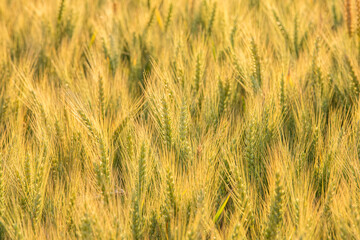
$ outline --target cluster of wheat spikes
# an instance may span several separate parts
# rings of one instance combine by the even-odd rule
[[[360,239],[360,0],[132,0],[0,0],[0,239],[266,239]]]

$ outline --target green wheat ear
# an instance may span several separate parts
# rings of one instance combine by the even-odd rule
[[[72,192],[70,196],[70,197],[66,212],[66,222],[67,228],[70,233],[75,233],[76,228],[75,221],[73,217],[73,216],[75,209],[75,205],[76,197],[75,192]]]
[[[246,164],[247,164],[249,178],[252,182],[255,178],[256,150],[256,128],[254,119],[252,119],[249,126],[248,126],[245,134],[244,147],[244,159]]]
[[[202,62],[200,52],[196,57],[195,70],[194,83],[194,87],[195,93],[196,95],[199,91],[201,82],[202,82],[203,73],[202,66]]]
[[[251,41],[251,50],[253,65],[253,71],[252,75],[253,81],[253,85],[255,90],[261,87],[262,83],[261,66],[260,62],[260,58],[258,54],[258,49],[257,45],[254,40],[253,38]]]
[[[105,115],[105,104],[104,87],[103,79],[101,76],[99,79],[98,94],[98,96],[100,117],[101,121],[104,121]]]
[[[349,0],[345,0],[345,11],[346,21],[346,25],[348,32],[349,37],[353,36],[352,35],[352,15],[351,6],[352,8],[351,3],[353,1]]]
[[[237,17],[234,21],[233,26],[230,33],[230,42],[233,49],[235,46],[235,37],[238,29],[237,26],[238,22],[237,24]]]
[[[165,27],[165,32],[167,32],[172,20],[173,10],[173,4],[171,3],[169,7],[168,13],[166,18]]]
[[[230,94],[230,84],[228,80],[224,83],[219,79],[218,84],[219,98],[218,115],[220,117],[222,116],[226,109],[228,103],[228,99]]]
[[[331,182],[331,183],[328,188],[328,192],[327,192],[325,201],[324,205],[323,214],[324,217],[326,222],[330,220],[331,216],[331,205],[333,201],[335,193],[336,193],[336,187],[334,183],[335,182]]]
[[[290,38],[288,33],[286,29],[278,16],[274,10],[273,11],[274,18],[279,29],[285,40],[286,45],[289,47],[290,45]]]
[[[280,178],[280,174],[276,173],[275,191],[275,195],[271,203],[270,209],[270,213],[269,213],[265,231],[264,235],[265,239],[275,239],[277,235],[279,230],[279,226],[281,223],[283,219],[283,214],[284,196],[284,192],[282,184]]]
[[[129,157],[130,160],[134,159],[134,146],[132,132],[130,131],[128,131],[126,138],[126,147],[127,153]]]
[[[62,20],[63,14],[65,7],[65,0],[61,0],[58,13],[57,19],[57,23],[59,26]]]
[[[166,183],[166,187],[167,185],[166,192],[166,203],[169,209],[172,213],[174,215],[176,215],[177,210],[177,206],[175,194],[175,186],[173,177],[172,172],[168,169],[167,168]]]
[[[128,124],[128,123],[130,119],[130,117],[128,116],[124,118],[117,127],[114,131],[112,137],[112,142],[116,142],[119,139],[120,135]]]
[[[79,114],[83,123],[87,129],[89,133],[89,135],[95,138],[98,138],[98,134],[94,127],[92,122],[86,115],[82,110],[78,110],[78,114]]]
[[[187,161],[189,160],[189,155],[191,154],[191,150],[189,142],[187,138],[188,136],[188,112],[187,105],[185,100],[183,100],[180,115],[179,128],[180,148],[180,161],[186,169],[187,165]]]
[[[357,37],[358,47],[358,62],[360,62],[360,0],[356,0],[356,30],[355,32]]]
[[[137,186],[138,190],[137,190],[140,197],[142,194],[142,193],[144,186],[145,182],[146,164],[146,149],[145,144],[144,142],[141,146],[140,155],[138,165],[138,188]]]
[[[159,239],[161,239],[161,226],[158,220],[158,215],[156,211],[154,210],[152,210],[151,213],[149,227],[149,238],[154,240]]]
[[[255,221],[254,213],[252,205],[247,191],[246,184],[244,180],[240,175],[240,173],[236,173],[236,184],[237,190],[236,188],[237,198],[238,198],[240,202],[239,204],[242,218],[244,214],[247,210],[248,214],[248,218],[245,220],[248,224],[247,233],[250,234],[251,228],[252,228]]]
[[[132,202],[131,219],[131,227],[133,239],[138,240],[142,239],[143,237],[143,220],[141,215],[140,206],[140,200],[137,192],[136,190],[134,194],[133,192]]]
[[[172,219],[176,216],[177,212],[177,201],[175,195],[175,186],[173,177],[172,173],[169,168],[166,171],[166,182],[165,199],[165,203],[161,206],[161,210],[162,214],[165,224],[165,232],[166,236],[168,239],[172,238],[172,231],[171,233],[172,227],[171,229]]]
[[[56,35],[55,44],[56,48],[58,47],[60,43],[63,36],[63,18],[65,7],[65,0],[61,0],[57,17],[56,28]]]
[[[6,183],[5,185],[4,167],[4,159],[1,153],[0,154],[0,215],[1,217],[4,216],[5,210],[6,210],[5,206],[6,200],[5,195],[6,197],[5,187]]]
[[[356,5],[356,30],[355,32],[358,37],[360,37],[360,1],[358,0],[355,1]]]
[[[288,108],[287,103],[288,103],[286,94],[286,90],[284,84],[284,78],[283,74],[282,74],[280,82],[280,105],[282,117],[283,117],[285,121],[287,116],[288,110]]]
[[[101,158],[101,162],[100,162],[102,174],[104,176],[105,180],[105,183],[108,187],[110,184],[111,177],[110,174],[110,167],[109,158],[107,152],[107,148],[102,137],[100,137],[98,141],[99,145],[100,154]]]
[[[214,2],[210,18],[208,27],[208,31],[207,31],[209,36],[211,36],[211,33],[212,35],[215,19],[217,7],[217,3],[215,2]]]
[[[147,23],[145,27],[143,32],[143,36],[146,36],[153,22],[155,13],[155,7],[154,7],[151,12]]]
[[[94,172],[95,170],[97,184],[99,188],[105,203],[108,203],[109,200],[107,190],[105,181],[101,167],[101,164],[95,164],[95,167]]]
[[[170,148],[172,147],[173,139],[172,128],[172,124],[169,107],[167,102],[165,98],[163,97],[161,101],[162,101],[162,113],[161,117],[162,125],[162,132],[164,140],[165,143],[168,148]]]
[[[345,60],[345,62],[349,70],[349,73],[351,81],[352,86],[351,87],[357,98],[358,94],[359,96],[360,90],[360,84],[356,74],[355,73],[353,66],[349,58],[346,55]]]
[[[31,216],[33,227],[34,228],[36,228],[40,223],[42,217],[44,205],[44,194],[43,189],[46,185],[46,181],[44,181],[44,175],[45,171],[44,170],[44,166],[46,159],[47,148],[45,147],[42,160],[38,159],[35,159],[36,167],[36,173],[32,188],[32,203]]]

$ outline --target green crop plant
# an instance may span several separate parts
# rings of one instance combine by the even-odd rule
[[[0,239],[360,239],[360,122],[360,0],[297,0],[191,0],[57,0],[49,1],[27,0],[2,0],[0,4]]]

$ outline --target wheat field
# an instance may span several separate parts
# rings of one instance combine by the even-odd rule
[[[65,0],[0,0],[0,239],[207,239],[360,239],[360,0]]]

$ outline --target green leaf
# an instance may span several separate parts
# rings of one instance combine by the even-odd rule
[[[218,220],[220,216],[224,210],[231,195],[230,196],[230,192],[227,197],[222,204],[215,215],[213,220],[215,224],[216,223],[217,223]]]

